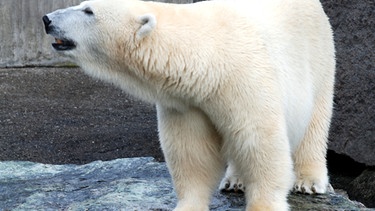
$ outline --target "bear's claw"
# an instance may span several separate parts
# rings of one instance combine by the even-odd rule
[[[245,192],[245,187],[242,183],[238,178],[224,178],[219,187],[219,190],[225,192]]]
[[[297,193],[310,194],[323,194],[329,192],[334,192],[334,190],[330,184],[326,185],[325,184],[313,183],[301,180],[297,182],[296,183],[293,189],[293,192]]]

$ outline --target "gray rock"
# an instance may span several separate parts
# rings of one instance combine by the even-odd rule
[[[337,55],[337,68],[335,94],[335,106],[330,136],[329,148],[339,154],[347,155],[357,162],[365,164],[368,166],[375,166],[375,58],[375,6],[374,1],[368,0],[363,1],[331,0],[322,0],[323,7],[330,19],[334,32]],[[350,198],[360,200],[368,206],[375,207],[375,185],[374,181],[375,175],[375,170],[368,170],[351,182],[344,184]],[[352,171],[346,164],[341,166],[343,172]]]
[[[375,169],[368,169],[364,171],[363,171],[361,175],[356,178],[349,184],[347,191],[351,199],[359,200],[370,207],[375,207]]]
[[[171,210],[175,205],[177,199],[172,187],[171,180],[165,163],[159,163],[150,158],[128,158],[103,162],[97,161],[84,165],[54,165],[17,161],[10,161],[0,162],[0,210],[128,210]],[[293,194],[288,198],[293,210],[371,210],[364,208],[361,204],[353,202],[341,195],[332,193],[326,195],[310,196]],[[232,210],[243,210],[245,204],[243,194],[226,194],[215,192],[210,208],[217,211]]]
[[[337,68],[335,94],[335,106],[330,136],[329,148],[340,154],[348,155],[356,161],[371,166],[375,166],[375,63],[375,5],[373,0],[356,1],[340,0],[321,0],[326,12],[330,19],[334,32],[337,55]]]

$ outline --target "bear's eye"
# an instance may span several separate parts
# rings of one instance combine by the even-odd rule
[[[86,14],[91,15],[93,15],[94,14],[91,8],[87,7],[82,11]]]

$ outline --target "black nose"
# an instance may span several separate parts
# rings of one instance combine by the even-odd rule
[[[42,19],[44,23],[46,32],[47,34],[49,31],[49,27],[52,21],[47,17],[49,16],[44,15]]]

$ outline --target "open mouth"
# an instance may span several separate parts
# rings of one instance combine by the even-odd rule
[[[53,48],[59,51],[71,50],[75,48],[76,46],[74,42],[70,40],[64,39],[55,38],[55,43],[52,43]]]

